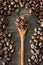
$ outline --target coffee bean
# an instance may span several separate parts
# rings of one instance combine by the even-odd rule
[[[28,1],[25,5],[25,8],[28,9],[29,8],[29,4]]]
[[[3,65],[8,65],[8,62],[7,61],[3,61],[2,64]]]

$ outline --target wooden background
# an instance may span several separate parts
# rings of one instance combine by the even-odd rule
[[[28,15],[28,11],[30,10],[26,10],[24,9],[22,10],[21,11],[19,14],[15,11],[9,16],[8,15],[9,25],[7,27],[8,30],[12,32],[12,39],[13,39],[16,46],[16,49],[13,56],[12,61],[8,64],[11,65],[20,65],[20,52],[21,46],[20,41],[20,37],[17,29],[15,23],[16,18],[19,18],[17,17],[23,15],[26,16],[30,21],[30,26],[27,33],[25,37],[25,65],[27,65],[28,61],[28,59],[31,55],[30,48],[31,50],[30,46],[29,41],[30,40],[32,35],[33,35],[34,31],[34,28],[40,25],[37,24],[38,19],[33,15],[35,14]],[[42,63],[41,65],[43,65]]]

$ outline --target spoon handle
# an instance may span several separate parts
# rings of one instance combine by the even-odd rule
[[[21,65],[24,65],[24,36],[21,36]]]

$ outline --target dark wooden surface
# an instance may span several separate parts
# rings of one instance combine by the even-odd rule
[[[18,15],[16,11],[15,11],[10,15],[12,16],[8,16],[9,24],[7,27],[8,30],[12,32],[12,39],[13,39],[16,46],[16,49],[13,56],[12,61],[8,64],[11,65],[20,65],[20,48],[21,50],[20,37],[18,31],[15,24],[15,21],[17,17],[23,15],[27,17],[30,21],[30,26],[27,33],[25,37],[25,65],[27,65],[28,61],[27,63],[28,58],[31,56],[30,48],[31,50],[30,46],[29,41],[30,40],[32,35],[33,35],[34,31],[34,28],[38,26],[37,22],[37,18],[33,15],[35,14],[28,15],[28,10],[24,10],[26,9],[22,10],[21,11]],[[43,64],[42,63],[42,65],[43,65]]]

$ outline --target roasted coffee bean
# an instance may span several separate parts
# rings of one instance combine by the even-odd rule
[[[12,37],[11,36],[11,33],[8,33],[8,38]]]
[[[29,63],[32,61],[30,57],[28,60]]]
[[[36,57],[34,54],[32,57],[31,55],[31,59],[34,61]]]
[[[6,58],[7,62],[8,62],[12,59],[8,57]]]
[[[3,51],[4,50],[0,49],[0,60],[4,59],[3,58]]]
[[[35,48],[34,44],[31,44],[31,48],[34,49]]]
[[[8,65],[8,62],[7,61],[3,61],[2,64],[3,65]]]
[[[21,1],[19,4],[21,8],[24,8],[25,4],[25,2],[22,3]]]
[[[29,8],[29,4],[28,1],[25,5],[25,8],[28,9]]]
[[[19,8],[15,10],[17,11],[18,15],[20,11],[20,9]]]
[[[30,51],[32,52],[30,53],[35,54],[35,51],[33,50]]]
[[[0,43],[0,47],[2,50],[3,46],[3,43],[1,41]]]
[[[11,53],[13,54],[14,53],[14,49],[11,49]]]

